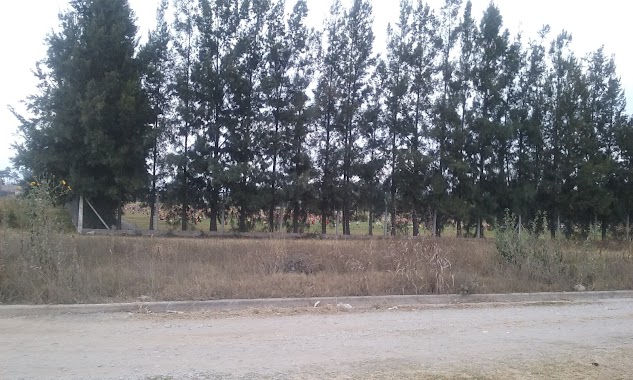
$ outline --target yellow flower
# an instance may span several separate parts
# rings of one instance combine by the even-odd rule
[[[30,181],[30,186],[33,187],[37,186],[38,185],[37,182],[32,181],[31,183]]]
[[[64,180],[61,180],[60,183],[64,186],[68,185],[66,184],[68,183]]]
[[[68,190],[72,191],[72,189],[70,185],[67,186]]]

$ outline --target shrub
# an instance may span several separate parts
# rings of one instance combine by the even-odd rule
[[[504,264],[516,267],[527,274],[531,279],[537,279],[546,283],[551,283],[560,279],[561,274],[567,271],[563,260],[563,247],[561,239],[544,239],[538,229],[539,219],[535,219],[529,229],[518,225],[517,217],[507,211],[496,235],[495,242],[498,253]]]
[[[11,302],[14,298],[31,301],[29,302],[41,303],[65,298],[61,293],[72,294],[73,289],[77,287],[76,274],[78,266],[76,253],[74,249],[66,249],[62,232],[66,227],[65,216],[54,209],[56,187],[48,183],[42,183],[32,188],[24,199],[20,200],[21,212],[24,217],[24,222],[20,227],[28,231],[23,236],[18,247],[8,247],[6,243],[0,250],[0,299]],[[5,229],[1,232],[6,235],[11,233]]]

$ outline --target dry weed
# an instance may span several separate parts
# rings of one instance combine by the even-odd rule
[[[405,239],[348,241],[308,240],[191,239],[136,237],[63,236],[55,246],[57,252],[70,252],[75,261],[57,263],[59,268],[71,268],[53,283],[41,282],[21,254],[28,233],[4,233],[0,245],[0,277],[0,303],[74,303],[136,301],[141,297],[152,300],[198,300],[238,298],[302,297],[485,292],[489,293],[569,290],[581,280],[589,290],[620,289],[633,289],[633,262],[629,245],[603,247],[589,246],[582,249],[570,244],[563,252],[563,259],[568,265],[569,270],[554,281],[532,276],[524,269],[502,265],[492,242],[462,239]]]

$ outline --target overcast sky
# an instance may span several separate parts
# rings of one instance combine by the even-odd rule
[[[628,112],[633,113],[633,52],[631,46],[629,29],[633,7],[628,1],[616,0],[529,0],[495,0],[504,18],[504,25],[514,33],[522,31],[525,39],[534,36],[543,24],[549,24],[552,28],[552,37],[564,29],[573,34],[572,48],[580,57],[604,44],[607,54],[615,54],[618,71],[629,100]],[[45,53],[44,38],[57,24],[58,13],[67,7],[68,0],[20,0],[16,1],[3,1],[0,5],[0,38],[3,57],[0,61],[0,169],[10,165],[10,159],[14,154],[10,147],[16,139],[17,122],[7,108],[10,104],[19,110],[23,108],[19,102],[35,91],[36,82],[31,72],[37,60],[43,58]],[[375,20],[376,52],[384,49],[387,23],[397,21],[399,0],[373,0]],[[153,27],[158,0],[129,0],[137,16],[140,32],[144,35]],[[330,6],[331,0],[308,0],[310,11],[310,25],[320,28]],[[480,18],[490,0],[473,0],[473,8],[476,19]],[[435,9],[439,9],[444,0],[427,0]],[[291,4],[295,0],[286,0]]]

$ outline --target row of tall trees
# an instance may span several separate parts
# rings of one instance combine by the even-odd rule
[[[506,30],[499,10],[492,2],[479,19],[473,14],[471,1],[448,0],[437,10],[420,0],[401,0],[399,20],[388,27],[386,52],[375,53],[372,8],[370,0],[334,0],[322,32],[307,26],[308,1],[300,0],[288,5],[282,0],[162,0],[157,15],[157,27],[133,55],[135,28],[91,28],[82,24],[99,18],[83,10],[100,6],[129,10],[126,0],[75,0],[70,15],[62,18],[63,33],[49,37],[49,57],[41,74],[44,92],[30,103],[38,118],[22,120],[27,142],[20,148],[16,162],[29,168],[58,173],[67,158],[45,156],[59,138],[83,138],[76,162],[91,169],[75,173],[83,191],[113,187],[120,191],[106,194],[119,203],[143,192],[152,205],[159,192],[165,202],[180,206],[182,229],[187,229],[191,209],[204,209],[211,218],[210,230],[217,231],[220,209],[229,205],[238,209],[238,229],[248,231],[251,214],[266,212],[270,230],[276,229],[275,211],[283,205],[294,233],[300,231],[309,213],[320,214],[323,234],[335,210],[342,210],[342,232],[349,235],[351,221],[361,213],[369,217],[369,235],[374,221],[388,210],[394,235],[397,215],[411,216],[416,236],[423,221],[439,236],[448,223],[455,223],[458,235],[482,236],[484,222],[496,220],[508,209],[528,223],[546,212],[549,231],[586,232],[600,225],[604,236],[609,228],[626,222],[632,206],[633,121],[625,115],[625,100],[613,58],[601,48],[585,57],[577,57],[571,48],[572,37],[565,32],[552,36],[547,26],[529,41]],[[134,62],[135,80],[122,87],[108,87],[132,92],[123,98],[136,104],[122,108],[122,100],[97,95],[94,102],[71,102],[75,108],[62,106],[53,96],[66,97],[67,80],[53,81],[62,72],[74,81],[81,71],[59,69],[55,58],[67,53],[75,63],[76,51],[56,45],[72,41],[83,55],[110,51],[96,44],[126,46],[124,62]],[[90,99],[104,73],[87,71],[81,80],[82,96]],[[108,53],[106,57],[85,57],[102,66],[115,57]],[[88,158],[91,154],[110,158],[104,167]],[[106,29],[112,41],[89,36]],[[117,45],[122,29],[130,45]],[[117,131],[111,146],[100,141]],[[90,145],[87,133],[101,130]],[[103,114],[92,115],[96,107],[105,107]],[[138,172],[149,163],[148,176]],[[146,179],[142,186],[132,181]]]

